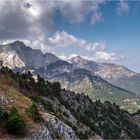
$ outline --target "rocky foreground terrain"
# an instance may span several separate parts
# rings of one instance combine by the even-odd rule
[[[102,103],[99,100],[94,102],[87,96],[80,94],[64,90],[61,89],[61,85],[57,82],[52,83],[45,80],[38,75],[36,80],[34,80],[33,75],[29,72],[24,74],[14,73],[9,68],[3,67],[0,71],[0,138],[3,139],[49,139],[47,140],[56,139],[140,139],[140,115],[139,110],[136,114],[131,114],[121,109],[115,104],[106,101]]]

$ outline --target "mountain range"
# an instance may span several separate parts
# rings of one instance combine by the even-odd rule
[[[113,103],[117,103],[119,105],[123,108],[129,110],[127,111],[134,112],[140,108],[140,102],[139,98],[140,94],[140,74],[134,72],[120,65],[105,63],[99,63],[92,61],[87,60],[79,56],[73,58],[67,61],[62,60],[53,54],[49,53],[43,54],[40,50],[36,50],[26,46],[23,42],[17,41],[12,43],[4,45],[0,45],[0,59],[3,60],[3,65],[8,67],[16,71],[23,72],[31,70],[34,75],[39,74],[47,80],[58,81],[61,83],[63,88],[80,93],[83,93],[89,96],[93,101],[98,100],[105,101],[107,100]]]
[[[97,62],[87,60],[79,56],[78,56],[69,60],[70,62],[76,66],[83,68],[84,68],[91,71],[100,76],[105,80],[110,83],[117,86],[128,90],[137,94],[138,96],[140,93],[140,74],[138,73],[136,73],[121,65],[106,63],[95,63]]]

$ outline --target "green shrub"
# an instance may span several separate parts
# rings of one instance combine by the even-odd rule
[[[7,131],[12,134],[25,134],[27,129],[25,122],[23,120],[18,113],[18,111],[14,108],[12,108],[10,113],[9,118],[7,122],[6,127]]]
[[[52,88],[54,92],[54,95],[59,96],[60,90],[61,90],[61,86],[59,82],[53,82],[52,84]]]
[[[45,126],[47,127],[45,128],[49,128],[49,126],[47,122]]]
[[[64,111],[63,114],[65,117],[69,118],[69,114],[68,113]]]
[[[70,120],[64,119],[63,122],[69,126],[72,127],[72,122],[68,121]]]
[[[10,111],[10,116],[17,114],[18,114],[18,110],[14,107],[12,107]]]
[[[88,139],[88,135],[87,134],[82,132],[83,131],[78,131],[78,136],[79,134],[80,139]]]
[[[47,110],[49,112],[54,112],[53,106],[51,102],[49,101],[45,101],[42,97],[38,96],[30,96],[31,99],[38,104],[39,103],[40,103],[44,106],[45,110]]]
[[[8,119],[8,115],[9,117],[8,113],[0,108],[0,121]]]
[[[29,108],[27,110],[28,115],[33,118],[34,122],[40,122],[41,120],[41,116],[35,103],[32,103],[31,107],[30,105]]]

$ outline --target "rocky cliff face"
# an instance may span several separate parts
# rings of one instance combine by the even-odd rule
[[[12,69],[19,68],[24,69],[24,67],[27,71],[27,69],[31,69],[36,70],[45,66],[49,64],[58,60],[59,60],[55,55],[51,54],[48,53],[44,54],[39,50],[35,50],[31,48],[26,46],[23,42],[17,41],[16,42],[9,44],[5,45],[1,45],[0,48],[0,59],[3,60],[4,66],[7,66]]]
[[[69,73],[74,69],[72,64],[68,63],[69,62],[58,60],[60,61],[57,61],[48,65],[46,70],[45,73],[45,78],[47,79],[51,79],[58,75],[60,75],[66,72],[67,73]]]
[[[78,138],[75,133],[72,129],[71,127],[64,123],[55,116],[48,113],[46,113],[44,112],[42,116],[45,122],[41,125],[39,129],[31,129],[29,133],[28,134],[27,140],[28,139],[43,139],[48,140],[59,139],[63,139],[67,140],[72,139],[76,139],[78,140]],[[47,126],[45,125],[46,123],[47,125]]]

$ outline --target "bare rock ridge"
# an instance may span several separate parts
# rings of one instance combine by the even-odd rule
[[[55,55],[49,53],[43,54],[40,50],[36,50],[26,46],[23,42],[17,41],[15,42],[10,44],[4,45],[0,45],[0,59],[3,60],[4,64],[4,66],[8,66],[8,67],[13,69],[16,68],[26,68],[35,70],[40,68],[44,67],[44,66],[56,61],[59,60]]]

